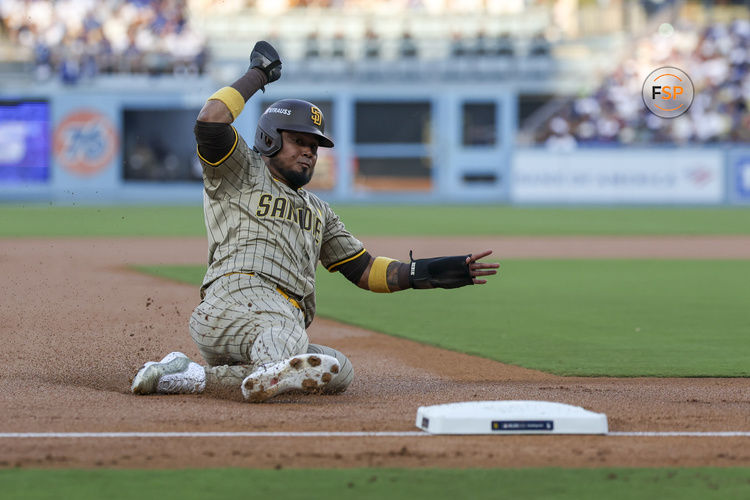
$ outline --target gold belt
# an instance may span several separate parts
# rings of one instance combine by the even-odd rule
[[[292,304],[296,308],[302,310],[297,300],[292,297],[285,291],[281,288],[277,286],[276,291]],[[228,276],[238,274],[250,276],[256,276],[255,273],[235,272],[230,272],[221,276]]]

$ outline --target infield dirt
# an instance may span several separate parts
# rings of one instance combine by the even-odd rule
[[[0,239],[0,267],[4,284],[0,315],[1,362],[0,389],[0,432],[245,431],[413,431],[417,406],[467,400],[532,399],[564,402],[607,414],[611,431],[750,431],[750,379],[563,378],[428,346],[317,318],[309,331],[312,342],[330,345],[348,354],[358,374],[348,392],[338,396],[284,396],[261,406],[205,396],[134,396],[129,393],[129,379],[144,361],[158,359],[174,349],[200,359],[187,331],[187,319],[199,299],[197,288],[137,273],[129,265],[204,264],[206,247],[204,238],[136,239]],[[750,437],[490,436],[409,437],[255,438],[190,438],[32,439],[0,438],[0,467],[263,467],[451,467],[750,466]],[[569,257],[750,258],[750,237],[695,237],[589,238],[518,238],[434,239],[367,238],[371,253],[400,257],[411,247],[419,255],[436,255],[494,248],[496,257]]]

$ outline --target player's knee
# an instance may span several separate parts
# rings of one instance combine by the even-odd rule
[[[286,325],[284,327],[267,329],[255,338],[251,345],[249,345],[248,357],[251,362],[256,365],[279,361],[300,354],[307,352],[309,340],[305,331],[303,328],[292,328]]]

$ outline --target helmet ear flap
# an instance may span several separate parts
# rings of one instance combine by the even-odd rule
[[[262,118],[256,129],[254,144],[254,150],[264,156],[274,156],[281,148],[281,134],[275,130],[268,130],[267,123],[264,123]]]

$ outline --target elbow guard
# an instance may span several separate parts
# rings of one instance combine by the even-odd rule
[[[361,253],[354,258],[343,263],[338,266],[338,270],[350,281],[355,284],[357,284],[368,265],[371,258],[370,254],[365,249]],[[333,268],[329,270],[333,272]]]
[[[237,142],[237,134],[235,130],[231,125],[224,123],[220,123],[196,121],[194,132],[200,157],[210,164],[217,164],[231,153]]]
[[[409,283],[412,288],[417,289],[440,288],[456,288],[473,284],[473,280],[466,259],[471,255],[440,257],[414,260],[410,250],[410,258],[411,262],[410,266]]]

